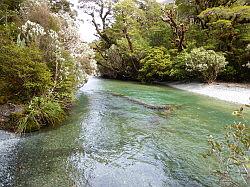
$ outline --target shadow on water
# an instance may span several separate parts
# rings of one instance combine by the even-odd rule
[[[209,167],[214,163],[208,163],[202,158],[201,153],[205,152],[207,135],[212,134],[216,136],[221,135],[225,126],[236,121],[230,113],[239,106],[221,101],[162,86],[146,85],[128,82],[95,79],[91,79],[89,83],[85,85],[79,94],[79,102],[72,115],[68,121],[60,127],[30,134],[20,138],[16,137],[7,138],[2,141],[5,149],[0,149],[1,164],[0,179],[2,186],[114,186],[217,186],[214,178],[210,175]],[[167,116],[153,108],[142,106],[146,103],[149,106],[171,105],[182,107],[173,109]],[[114,93],[126,96],[126,98],[118,97],[107,93]],[[249,122],[247,117],[244,121]],[[11,138],[16,142],[11,142]]]

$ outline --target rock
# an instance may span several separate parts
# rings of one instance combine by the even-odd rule
[[[157,105],[146,103],[143,101],[132,98],[129,97],[122,94],[110,92],[111,93],[107,92],[110,94],[114,96],[121,97],[127,99],[127,100],[136,104],[144,106],[146,108],[152,109],[155,110],[162,110],[166,111],[167,110],[171,110],[172,106],[170,105]]]
[[[2,126],[7,122],[10,120],[10,116],[13,114],[17,113],[21,113],[24,112],[24,108],[23,105],[18,105],[10,103],[5,103],[7,104],[0,105],[0,126]]]

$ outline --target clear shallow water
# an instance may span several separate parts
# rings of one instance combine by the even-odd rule
[[[237,105],[163,86],[138,84],[138,83],[96,79],[92,79],[82,89],[79,94],[79,101],[70,118],[63,126],[26,135],[22,137],[0,132],[0,186],[46,186],[50,187],[63,186],[140,186],[217,186],[214,179],[209,172],[209,168],[214,163],[208,163],[201,155],[206,149],[206,141],[209,134],[216,136],[221,135],[226,125],[232,123],[236,120],[231,114],[233,110],[238,109]],[[157,105],[170,104],[178,107],[166,115],[159,111],[146,108],[122,97],[114,96],[109,93],[119,93],[144,102]],[[250,113],[246,112],[245,122],[250,122]]]

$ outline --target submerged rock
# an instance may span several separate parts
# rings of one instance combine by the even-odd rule
[[[156,105],[147,103],[143,101],[132,98],[119,93],[112,93],[114,92],[110,93],[111,95],[124,98],[130,101],[131,102],[136,103],[134,104],[142,105],[143,107],[155,110],[162,110],[166,112],[167,111],[171,110],[173,106],[169,105]]]

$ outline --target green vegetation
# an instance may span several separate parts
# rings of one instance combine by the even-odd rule
[[[96,1],[88,0],[83,0],[81,8],[90,16],[99,38],[90,45],[95,51],[95,57],[100,75],[104,77],[129,80],[136,80],[145,82],[177,80],[199,80],[210,83],[217,79],[229,81],[250,81],[250,75],[250,28],[250,12],[249,3],[243,0],[231,1],[196,1],[178,0],[171,4],[161,4],[153,0]],[[31,0],[3,0],[0,6],[0,71],[1,75],[0,82],[0,104],[13,103],[28,106],[33,99],[37,97],[46,99],[59,104],[64,112],[68,109],[74,99],[76,89],[86,81],[86,74],[90,74],[94,71],[93,62],[93,52],[85,43],[81,42],[77,33],[76,14],[67,0],[60,1],[46,0],[35,1]]]
[[[190,71],[197,72],[197,76],[198,74],[200,78],[206,82],[210,83],[216,80],[218,73],[222,71],[227,63],[223,54],[216,53],[215,51],[211,50],[205,50],[205,49],[201,47],[202,48],[195,48],[187,55],[186,62],[187,70]]]
[[[154,48],[152,49],[147,51],[147,54],[145,58],[144,58],[140,61],[141,67],[140,71],[139,69],[140,75],[140,79],[144,81],[151,81],[157,78],[162,80],[171,74],[170,73],[169,71],[171,68],[172,63],[170,59],[170,55],[165,52],[164,49],[158,48]]]
[[[51,1],[43,0],[39,1],[27,0],[3,0],[0,5],[0,91],[0,109],[10,106],[19,109],[7,118],[1,119],[1,128],[7,128],[19,132],[24,132],[37,130],[44,126],[58,124],[64,119],[67,112],[74,100],[77,87],[85,83],[86,79],[87,73],[91,74],[93,70],[92,65],[92,50],[84,43],[80,39],[78,32],[78,28],[75,22],[75,15],[68,1]]]
[[[47,92],[49,88],[52,84],[51,73],[46,65],[46,63],[42,62],[41,53],[33,47],[31,51],[28,47],[21,48],[14,44],[10,45],[0,46],[0,62],[1,60],[0,69],[1,76],[0,80],[2,89],[1,95],[6,101],[10,100],[14,100],[18,102],[29,101],[32,97],[41,95],[45,92]]]
[[[65,113],[60,103],[55,100],[55,98],[41,97],[34,97],[27,106],[25,110],[25,112],[19,119],[17,132],[21,132],[25,131],[25,132],[39,129],[43,126],[50,124],[51,125],[56,125],[64,119],[65,115]]]
[[[217,168],[212,171],[214,175],[218,177],[221,186],[241,186],[244,182],[244,185],[249,185],[250,156],[250,142],[249,127],[243,123],[239,122],[234,124],[227,126],[223,139],[219,138],[214,138],[211,134],[208,139],[209,149],[203,156],[208,159],[213,159],[217,160]],[[234,115],[238,117],[243,117],[243,106],[238,110],[233,112],[233,116]],[[247,104],[246,107],[250,107]]]
[[[199,80],[209,84],[217,80],[245,82],[250,82],[250,7],[247,0],[177,0],[169,4],[162,4],[152,0],[80,0],[83,11],[89,15],[99,38],[89,46],[80,39],[77,14],[68,0],[0,0],[0,128],[22,133],[35,131],[48,126],[56,126],[64,121],[75,100],[76,92],[87,80],[87,76],[95,72],[97,63],[99,74],[104,77],[115,79],[132,80],[144,82],[183,80]],[[151,184],[150,179],[159,180],[156,176],[165,176],[164,180],[152,185],[180,185],[209,185],[206,165],[199,161],[198,154],[194,150],[203,146],[202,137],[207,132],[221,132],[217,123],[220,118],[225,118],[224,122],[228,123],[230,116],[225,113],[219,102],[212,105],[202,97],[194,96],[186,98],[185,92],[180,92],[155,86],[142,85],[131,83],[125,84],[113,80],[111,85],[105,84],[100,87],[92,87],[82,104],[89,106],[82,110],[91,116],[79,121],[90,126],[91,131],[82,133],[85,147],[78,146],[79,141],[70,142],[66,147],[62,147],[62,137],[60,133],[65,133],[65,137],[70,135],[68,128],[55,132],[58,137],[50,144],[48,137],[55,134],[46,135],[46,141],[41,141],[49,154],[54,153],[62,155],[64,160],[79,150],[79,157],[86,148],[90,148],[88,153],[95,153],[102,147],[101,155],[88,156],[89,162],[86,167],[92,165],[98,170],[80,168],[84,173],[80,177],[88,175],[88,170],[95,178],[96,171],[107,170],[100,164],[106,164],[110,170],[110,163],[124,170],[119,163],[115,163],[113,159],[121,161],[126,160],[124,167],[132,165],[127,161],[132,159],[135,171],[142,171],[143,167],[150,167],[139,182],[144,181],[146,185]],[[212,167],[217,168],[213,173],[218,177],[219,185],[234,186],[249,185],[250,159],[249,153],[250,147],[249,127],[240,122],[227,126],[225,136],[220,139],[209,136],[209,150],[204,156],[211,159]],[[59,159],[56,159],[55,167],[45,168],[53,164],[54,159],[50,159],[48,163],[44,164],[44,152],[44,148],[41,159],[28,158],[27,162],[42,160],[38,172],[45,166],[44,171],[57,170],[65,173],[61,166],[57,168]],[[16,150],[18,171],[32,169],[19,164],[25,156],[18,157],[27,150]],[[112,167],[112,180],[118,171],[120,176],[131,176],[131,167],[125,175]],[[243,117],[243,108],[233,112],[236,117]],[[6,174],[8,179],[23,180],[19,175],[13,177]],[[54,176],[58,177],[57,173],[50,172],[51,181],[57,181]],[[76,128],[70,125],[71,134],[75,137]],[[141,155],[147,155],[148,162],[143,163]],[[106,93],[119,98],[102,97]],[[79,163],[72,165],[75,173]],[[176,113],[168,118],[174,108]],[[214,115],[208,121],[207,114]],[[45,178],[35,174],[41,181]],[[82,184],[89,181],[84,179]],[[59,145],[52,145],[55,141]],[[196,172],[189,172],[195,168]],[[123,180],[124,184],[129,181]]]
[[[216,1],[198,1],[176,0],[174,4],[162,4],[158,3],[154,0],[145,0],[139,1],[135,0],[113,1],[93,1],[89,0],[88,2],[93,2],[93,6],[84,9],[91,17],[97,33],[100,38],[91,44],[96,52],[96,58],[101,75],[105,77],[121,79],[129,79],[142,81],[167,80],[183,80],[198,79],[209,83],[213,81],[218,77],[218,79],[228,81],[250,81],[250,52],[249,48],[250,44],[250,7],[248,1],[243,0],[225,1],[220,0]],[[191,58],[183,59],[185,55]],[[195,65],[196,67],[190,68],[190,65]]]

